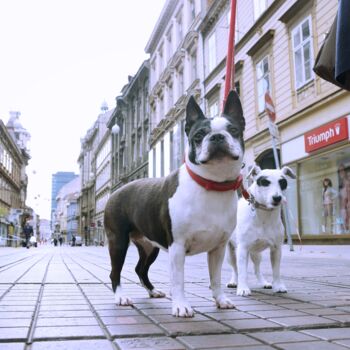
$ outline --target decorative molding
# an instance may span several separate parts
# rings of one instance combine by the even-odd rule
[[[247,52],[248,57],[249,56],[253,56],[263,47],[274,37],[275,30],[271,29],[270,29],[261,36],[253,45]]]
[[[295,3],[288,8],[278,20],[285,24],[295,17],[298,12],[305,7],[311,4],[312,7],[313,1],[314,0],[296,0]]]

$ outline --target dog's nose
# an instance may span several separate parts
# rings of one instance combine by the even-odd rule
[[[280,196],[274,196],[272,197],[274,202],[277,203],[281,202],[282,197]]]
[[[211,136],[210,139],[211,142],[218,143],[223,142],[225,138],[225,136],[221,134],[215,134]]]

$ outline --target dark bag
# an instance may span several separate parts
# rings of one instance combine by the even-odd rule
[[[349,26],[348,20],[344,22],[344,14],[348,12],[348,8],[344,8],[349,5],[345,2],[345,7],[340,7],[339,10],[335,18],[328,34],[317,55],[313,69],[316,74],[325,80],[346,90],[350,91],[350,63],[350,56],[347,55],[349,49],[347,42],[350,35],[350,30],[347,34],[344,31],[344,26]],[[339,16],[342,20],[342,23],[338,23]]]

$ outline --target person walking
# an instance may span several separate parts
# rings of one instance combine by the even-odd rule
[[[23,231],[25,236],[25,240],[26,248],[29,249],[29,244],[30,239],[33,234],[33,228],[27,221],[23,229]]]
[[[59,236],[59,241],[61,247],[63,242],[63,237],[61,236]]]

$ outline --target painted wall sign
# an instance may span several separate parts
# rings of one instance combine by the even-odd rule
[[[343,117],[343,118],[336,120],[321,126],[308,132],[304,134],[305,150],[308,153],[347,139],[348,139],[349,135],[348,126],[348,121],[347,117]]]

